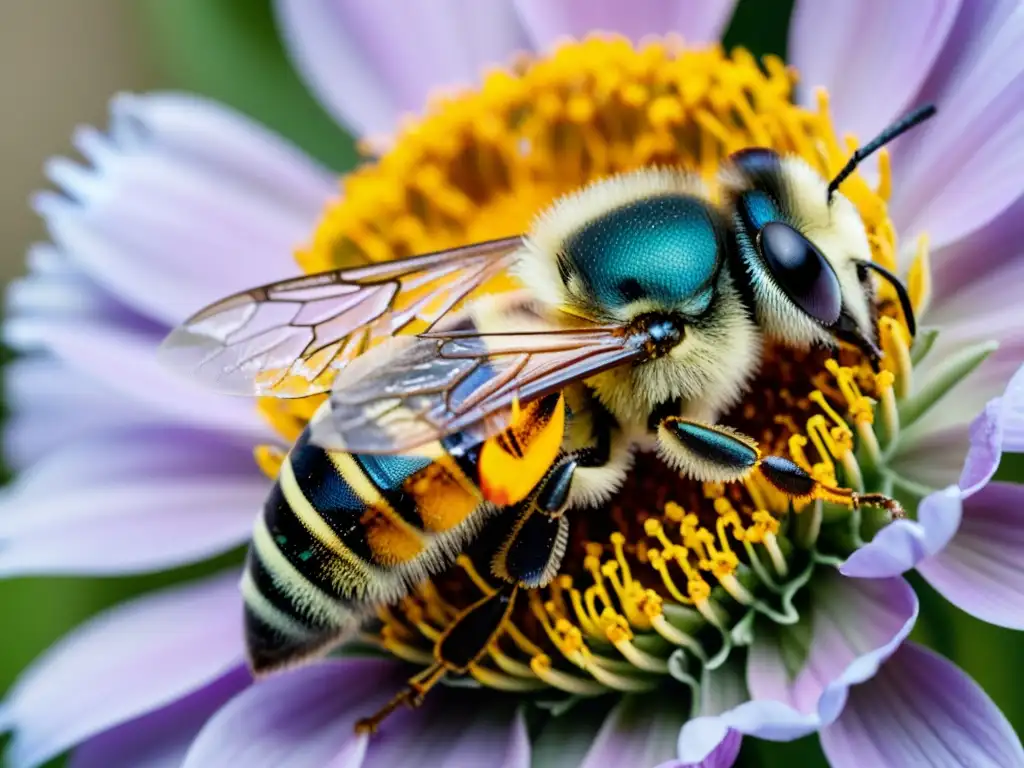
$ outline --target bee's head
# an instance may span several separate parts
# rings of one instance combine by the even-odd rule
[[[908,295],[898,279],[873,262],[863,223],[854,205],[836,190],[862,159],[935,112],[930,106],[891,126],[872,142],[856,152],[846,167],[829,182],[798,157],[783,157],[770,149],[756,148],[738,151],[730,157],[722,176],[725,201],[732,213],[738,245],[734,272],[741,291],[765,334],[798,347],[843,340],[858,347],[872,360],[879,358],[873,319],[870,270],[894,284],[912,332],[914,320]]]
[[[652,359],[605,379],[621,379],[614,392],[605,391],[609,400],[631,399],[640,410],[663,401],[677,398],[708,403],[712,409],[734,400],[757,360],[760,340],[724,267],[734,240],[728,220],[711,202],[695,175],[672,170],[646,169],[602,180],[559,200],[535,222],[519,265],[520,277],[539,299],[552,308],[599,322],[646,330],[673,329],[653,344]]]

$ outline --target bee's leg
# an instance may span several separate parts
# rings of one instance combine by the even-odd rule
[[[464,674],[486,653],[489,646],[500,633],[512,609],[519,588],[532,589],[546,585],[557,573],[568,542],[569,526],[564,513],[570,501],[573,477],[578,468],[599,466],[607,461],[607,452],[599,449],[584,449],[560,457],[527,500],[507,510],[515,519],[492,561],[492,571],[502,586],[460,612],[438,639],[434,647],[435,663],[409,681],[408,687],[372,716],[359,721],[356,726],[358,731],[373,732],[390,713],[403,706],[418,706],[428,691],[448,673]]]
[[[514,524],[492,560],[492,573],[500,579],[530,590],[546,586],[558,572],[569,539],[569,522],[564,513],[570,505],[573,481],[578,469],[600,467],[608,461],[609,452],[603,447],[582,449],[562,456],[552,467],[527,501],[521,504]]]
[[[463,674],[484,655],[495,637],[499,634],[513,607],[518,588],[515,584],[506,584],[461,611],[436,641],[433,652],[435,663],[408,681],[408,687],[397,695],[375,714],[356,722],[356,731],[373,733],[385,718],[397,709],[404,706],[415,707],[419,706],[430,689],[448,673]]]
[[[728,483],[743,480],[756,470],[772,486],[794,500],[818,498],[856,508],[864,505],[877,506],[885,509],[895,518],[904,517],[904,512],[898,501],[882,494],[861,494],[848,489],[830,487],[818,482],[807,472],[789,459],[777,456],[762,456],[754,440],[727,427],[712,425],[674,416],[662,419],[658,428],[658,450],[663,460],[682,474],[699,481]]]

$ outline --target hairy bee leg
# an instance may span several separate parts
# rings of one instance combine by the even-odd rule
[[[517,519],[511,531],[494,555],[491,565],[492,574],[501,580],[529,589],[539,588],[550,582],[558,570],[568,542],[569,526],[567,518],[560,514],[550,514],[531,504]]]
[[[764,479],[776,489],[795,500],[818,498],[856,508],[867,505],[885,509],[896,519],[904,516],[903,508],[898,501],[882,494],[863,494],[847,489],[835,488],[822,484],[791,460],[777,456],[762,456],[754,440],[727,427],[706,424],[678,417],[666,417],[658,426],[658,450],[663,459],[682,474],[699,481],[728,483],[742,480],[757,470]]]
[[[408,686],[372,716],[359,720],[355,727],[357,732],[373,733],[387,716],[403,706],[418,707],[428,692],[449,673],[463,674],[486,653],[488,647],[501,631],[513,607],[518,588],[515,584],[507,584],[461,611],[435,642],[434,653],[435,663],[408,681]]]
[[[568,543],[569,523],[564,513],[570,502],[573,479],[578,468],[599,466],[607,459],[598,451],[585,449],[578,452],[564,456],[554,465],[539,485],[530,499],[522,504],[517,520],[492,561],[492,572],[496,577],[528,589],[543,587],[552,580],[557,573]]]

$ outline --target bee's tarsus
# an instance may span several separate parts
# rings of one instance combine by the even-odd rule
[[[435,663],[409,680],[406,687],[375,714],[357,721],[354,729],[359,733],[374,733],[387,717],[402,707],[418,707],[432,688],[449,673],[464,674],[486,653],[487,649],[503,629],[513,606],[517,590],[514,584],[506,584],[461,611],[438,638],[434,647]]]
[[[406,688],[401,691],[379,710],[371,716],[358,720],[354,727],[356,733],[371,734],[376,732],[384,720],[394,712],[403,707],[416,708],[421,705],[426,695],[433,686],[443,678],[447,671],[443,664],[438,663],[433,665],[409,680]]]
[[[875,506],[884,509],[889,512],[893,519],[906,519],[906,514],[901,503],[897,500],[891,497],[878,493],[874,493],[862,494],[854,492],[852,496],[853,507],[857,508],[864,506]]]

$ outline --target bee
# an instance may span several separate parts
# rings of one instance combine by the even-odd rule
[[[295,278],[238,293],[201,310],[170,335],[161,349],[165,361],[210,385],[234,394],[290,398],[329,394],[287,456],[255,527],[242,583],[248,660],[258,676],[321,654],[352,637],[379,608],[397,602],[423,579],[450,566],[492,517],[508,519],[507,533],[492,555],[491,575],[501,586],[461,612],[435,643],[435,664],[411,680],[408,689],[362,726],[371,729],[396,705],[416,703],[444,675],[466,673],[500,632],[520,591],[546,586],[557,572],[568,541],[570,510],[599,505],[623,483],[635,449],[653,449],[680,474],[698,481],[736,482],[754,471],[795,500],[817,495],[851,505],[876,504],[900,515],[899,503],[885,496],[825,488],[789,459],[761,455],[752,439],[714,423],[748,388],[767,338],[795,347],[853,344],[878,364],[872,273],[893,284],[911,331],[914,323],[911,302],[900,280],[873,262],[862,220],[838,188],[865,157],[935,112],[927,106],[896,122],[856,153],[836,177],[828,181],[800,159],[760,147],[736,152],[723,164],[720,201],[714,204],[695,175],[671,169],[646,169],[601,180],[560,199],[538,216],[528,234],[420,256]],[[517,277],[522,290],[479,296],[478,289],[506,273]]]

